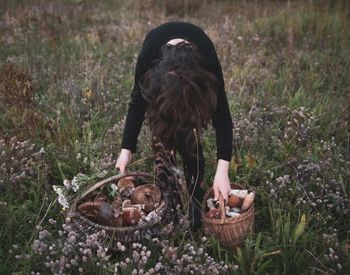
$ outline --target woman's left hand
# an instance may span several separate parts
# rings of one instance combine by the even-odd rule
[[[228,198],[228,193],[229,193],[231,189],[230,182],[228,175],[229,162],[221,159],[219,159],[217,168],[213,184],[214,195],[214,199],[217,200],[219,199],[219,193],[221,193],[225,201],[227,202]]]

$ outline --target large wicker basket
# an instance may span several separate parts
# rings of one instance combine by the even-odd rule
[[[254,218],[254,201],[249,209],[238,217],[230,218],[225,217],[225,213],[224,202],[223,198],[220,193],[219,201],[220,200],[221,215],[221,219],[209,218],[205,216],[206,208],[206,203],[207,199],[214,196],[212,187],[205,195],[202,204],[202,218],[205,229],[208,233],[214,236],[218,239],[221,246],[231,249],[241,245],[243,242],[248,232],[253,230]],[[235,184],[231,184],[231,189],[242,189],[242,187]]]
[[[135,172],[131,173],[123,174],[113,176],[95,184],[75,200],[66,215],[69,221],[70,226],[81,236],[85,236],[103,231],[105,231],[106,238],[113,238],[113,241],[130,242],[137,241],[146,237],[156,235],[160,233],[160,219],[152,219],[139,225],[118,227],[102,225],[90,220],[81,214],[77,209],[77,205],[93,192],[98,189],[102,189],[105,185],[118,182],[122,178],[131,176],[136,180],[140,180],[145,183],[152,183],[159,186],[157,178],[151,174],[140,172]],[[158,217],[162,217],[168,206],[168,202],[166,201],[166,197],[162,192],[162,201],[158,207],[154,210],[152,212],[156,213]]]

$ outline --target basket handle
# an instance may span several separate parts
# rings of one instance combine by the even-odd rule
[[[225,206],[224,199],[221,193],[219,195],[219,206],[221,211],[221,215],[220,224],[224,224],[225,220],[226,213],[225,212]]]
[[[125,177],[136,176],[140,176],[154,178],[154,176],[147,173],[141,172],[131,172],[129,173],[123,173],[116,175],[110,177],[99,182],[98,182],[95,184],[80,196],[80,199],[82,199],[88,195],[95,190],[107,184],[112,181],[118,181],[123,178]]]

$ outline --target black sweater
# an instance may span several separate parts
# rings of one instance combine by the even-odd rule
[[[122,148],[131,150],[132,152],[136,151],[137,138],[144,119],[147,103],[142,96],[139,82],[147,70],[151,68],[152,62],[160,58],[161,52],[161,47],[170,40],[176,38],[181,38],[196,44],[208,67],[216,76],[219,82],[217,93],[217,106],[212,119],[213,126],[216,131],[217,159],[221,159],[230,161],[232,153],[232,121],[226,96],[222,71],[221,66],[216,53],[215,48],[212,42],[202,29],[190,23],[182,22],[169,22],[156,27],[147,34],[137,61],[135,72],[134,86],[132,92],[123,135]]]

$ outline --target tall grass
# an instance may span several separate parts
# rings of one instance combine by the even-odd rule
[[[257,190],[255,224],[255,233],[251,234],[240,249],[229,251],[221,248],[216,240],[210,238],[204,243],[208,252],[219,262],[230,264],[229,272],[241,274],[257,273],[292,274],[346,273],[350,268],[349,216],[350,144],[349,138],[350,120],[350,57],[349,4],[345,1],[183,1],[176,2],[151,0],[147,1],[17,1],[2,1],[0,8],[0,161],[0,218],[4,221],[0,228],[0,273],[40,271],[44,274],[49,271],[44,264],[45,259],[33,252],[31,246],[38,232],[36,225],[46,216],[41,225],[48,227],[53,235],[57,234],[63,221],[59,213],[59,205],[49,208],[55,197],[51,187],[80,173],[95,174],[105,170],[109,173],[117,173],[114,167],[120,147],[125,115],[133,82],[136,59],[146,33],[156,25],[169,20],[191,21],[201,26],[213,40],[223,69],[227,95],[234,122],[234,154],[230,168],[230,179],[244,186],[254,186]],[[130,169],[152,171],[151,153],[146,122],[140,134],[136,162]],[[213,129],[208,129],[202,138],[206,159],[206,185],[211,185],[216,163],[216,149]],[[203,248],[187,231],[170,238],[171,244],[184,254],[189,252],[184,243],[188,241]],[[81,263],[84,268],[104,272],[95,262],[91,264]],[[163,253],[154,251],[152,262]],[[48,218],[58,220],[55,224],[47,223]],[[125,272],[133,270],[129,265]]]

